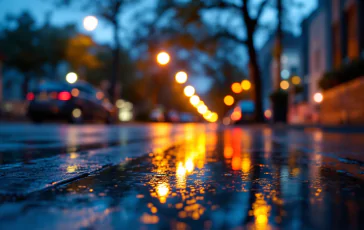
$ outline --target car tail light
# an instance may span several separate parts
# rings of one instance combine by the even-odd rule
[[[28,93],[27,94],[26,99],[29,101],[31,101],[35,99],[34,93],[30,92]]]
[[[65,101],[66,101],[70,100],[72,96],[71,95],[69,92],[60,92],[58,95],[58,100]]]

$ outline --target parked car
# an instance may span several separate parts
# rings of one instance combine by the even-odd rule
[[[70,84],[62,82],[46,82],[42,84],[35,90],[27,94],[27,99],[29,103],[27,114],[30,119],[35,122],[40,122],[51,119],[65,120],[71,123],[82,123],[86,121],[102,121],[106,123],[112,123],[114,120],[116,110],[115,109],[103,92],[97,89],[87,82],[81,81],[76,82],[78,83]]]

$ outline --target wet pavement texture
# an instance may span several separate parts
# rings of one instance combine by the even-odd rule
[[[37,172],[37,167],[43,168],[39,161],[57,162],[66,159],[60,164],[66,171],[53,169],[55,175],[66,175],[67,180],[63,183],[55,184],[39,191],[35,189],[26,196],[20,198],[4,199],[0,204],[0,229],[264,229],[364,229],[364,134],[337,133],[325,132],[319,129],[293,130],[283,128],[277,129],[264,126],[228,127],[222,128],[215,125],[196,125],[192,124],[180,125],[156,124],[104,127],[79,127],[75,129],[82,137],[86,129],[93,129],[94,135],[99,135],[102,139],[95,138],[96,143],[111,143],[110,139],[122,141],[121,145],[113,144],[107,148],[83,150],[79,152],[60,152],[56,155],[37,157],[32,162],[15,160],[11,163],[1,165],[0,172],[5,174],[0,178],[0,188],[6,191],[6,186],[1,187],[1,183],[7,183],[7,171],[16,168],[26,176],[26,168],[31,164]],[[87,174],[81,177],[75,177],[74,173],[85,165],[92,165],[91,161],[99,167],[84,170]],[[72,144],[66,143],[62,148],[80,148],[82,141],[77,141]],[[62,127],[69,132],[75,127]],[[129,138],[125,143],[120,133]],[[59,142],[64,136],[57,133]],[[41,173],[44,177],[49,174],[45,170]],[[73,169],[67,172],[68,166],[74,165]],[[4,197],[12,197],[9,191]],[[45,178],[37,180],[42,183]]]

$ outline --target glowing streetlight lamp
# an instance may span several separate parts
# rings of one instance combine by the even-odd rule
[[[281,81],[280,85],[281,89],[286,90],[288,89],[290,85],[288,81],[284,80],[285,81]]]
[[[168,53],[164,52],[160,52],[157,56],[157,62],[161,65],[165,65],[169,63],[170,61],[170,55]]]
[[[323,101],[323,97],[322,93],[318,93],[314,94],[314,97],[313,98],[315,102],[319,104],[320,103]]]
[[[227,95],[224,99],[224,101],[225,105],[229,106],[233,105],[235,101],[233,97],[231,95]]]
[[[205,114],[208,110],[207,106],[205,105],[200,105],[200,107],[199,105],[197,109],[200,114]]]
[[[293,76],[292,79],[292,83],[295,85],[299,85],[301,82],[301,78],[298,76]]]
[[[237,94],[241,93],[243,90],[241,84],[236,82],[237,83],[233,83],[231,87],[232,91]]]
[[[86,30],[88,31],[92,31],[96,29],[98,25],[98,19],[94,16],[86,16],[83,21],[83,25]]]
[[[214,112],[213,112],[210,117],[209,120],[212,124],[213,123],[217,122],[218,118],[218,114]]]
[[[78,79],[78,77],[76,73],[72,72],[71,72],[67,74],[66,77],[66,81],[71,84],[75,83]]]
[[[197,106],[200,102],[200,98],[196,95],[195,95],[190,98],[190,102],[193,106]]]
[[[191,97],[195,94],[195,90],[194,87],[190,86],[186,86],[184,89],[184,93],[187,97]]]
[[[186,72],[182,71],[178,72],[175,76],[175,79],[177,83],[182,84],[186,83],[188,78],[188,76]]]
[[[243,80],[241,83],[241,85],[242,89],[246,91],[250,90],[251,86],[251,84],[249,80]]]

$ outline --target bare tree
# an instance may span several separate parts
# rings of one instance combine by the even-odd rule
[[[112,100],[115,100],[115,90],[117,79],[120,75],[119,67],[120,53],[121,48],[120,39],[120,33],[121,29],[120,18],[123,12],[122,11],[132,4],[135,4],[139,2],[138,0],[76,0],[56,0],[56,2],[65,5],[69,5],[74,2],[81,3],[81,4],[85,10],[89,10],[90,12],[103,19],[111,25],[113,30],[113,41],[114,45],[113,50],[112,72],[110,78],[110,84],[109,93]]]

